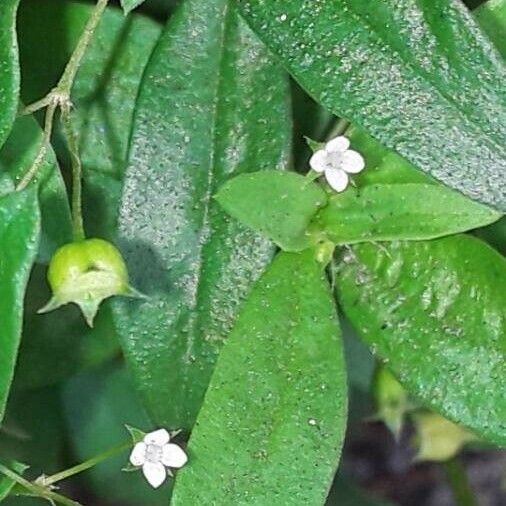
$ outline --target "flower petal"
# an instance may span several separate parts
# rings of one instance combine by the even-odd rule
[[[312,169],[316,172],[321,173],[325,170],[327,163],[327,152],[324,150],[319,150],[314,153],[309,162]]]
[[[340,192],[344,191],[348,185],[349,179],[347,173],[340,169],[329,169],[325,171],[325,176],[329,184],[335,191]]]
[[[357,152],[352,150],[348,150],[343,154],[342,163],[342,169],[347,172],[353,174],[361,172],[365,166],[365,161],[361,154]]]
[[[146,479],[153,488],[157,488],[162,485],[165,480],[167,476],[165,468],[161,462],[155,462],[157,463],[149,462],[145,462],[142,468],[143,473]]]
[[[163,453],[161,461],[165,466],[175,468],[180,468],[184,466],[188,460],[188,458],[184,450],[177,445],[173,444],[168,444],[163,447]]]
[[[170,439],[170,435],[168,431],[164,429],[160,429],[147,434],[144,438],[144,442],[147,444],[153,444],[158,446],[162,446],[168,443]]]
[[[326,152],[344,152],[348,149],[350,145],[350,141],[346,137],[342,136],[339,136],[326,143],[325,148]]]
[[[144,464],[145,460],[146,448],[146,444],[143,442],[138,442],[134,447],[130,455],[129,459],[131,464],[135,466],[140,466]]]

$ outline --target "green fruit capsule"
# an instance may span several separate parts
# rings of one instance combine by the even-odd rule
[[[374,419],[383,421],[393,434],[396,439],[398,439],[402,430],[404,418],[407,412],[411,408],[407,393],[402,386],[390,371],[382,365],[379,365],[375,372],[373,382],[373,395],[376,406],[377,413]]]
[[[68,303],[74,303],[79,306],[89,326],[93,326],[93,321],[100,304],[104,299],[116,295],[139,297],[140,293],[131,287],[128,282],[128,272],[124,261],[119,251],[110,243],[101,239],[89,239],[67,244],[58,249],[51,259],[48,271],[48,281],[53,293],[51,300],[37,312],[42,313],[48,312]]]

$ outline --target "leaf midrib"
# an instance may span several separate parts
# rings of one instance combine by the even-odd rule
[[[220,109],[223,81],[222,77],[224,64],[225,61],[226,43],[231,25],[230,20],[231,9],[229,0],[224,3],[223,9],[221,27],[221,37],[219,45],[220,51],[219,57],[218,72],[213,102],[210,134],[211,136],[211,150],[209,155],[207,189],[206,189],[204,201],[204,210],[198,236],[198,263],[196,275],[195,294],[191,308],[189,322],[190,330],[187,335],[186,343],[187,347],[186,353],[183,357],[186,363],[190,362],[195,340],[195,328],[200,316],[200,312],[196,310],[199,305],[201,293],[201,280],[204,268],[204,251],[210,240],[212,234],[208,234],[204,241],[205,232],[210,229],[209,222],[209,213],[211,205],[212,191],[213,185],[215,178],[216,162],[217,140],[217,128]]]

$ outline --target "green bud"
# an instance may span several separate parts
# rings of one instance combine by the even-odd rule
[[[129,286],[127,269],[123,259],[117,248],[110,243],[101,239],[89,239],[67,244],[58,249],[51,259],[48,271],[48,281],[53,293],[51,300],[37,312],[44,313],[53,310],[65,304],[73,302],[79,306],[89,326],[93,326],[93,321],[100,304],[104,299],[116,295],[139,297],[140,293]]]
[[[446,419],[438,414],[430,412],[418,412],[413,415],[413,420],[416,431],[415,442],[418,447],[417,461],[435,461],[440,462],[453,458],[463,447],[466,443],[478,440],[475,436],[467,430]]]
[[[373,380],[373,395],[376,406],[377,413],[374,419],[381,420],[389,429],[397,440],[401,434],[405,414],[410,409],[410,405],[407,392],[393,375],[386,367],[379,365],[375,372]]]

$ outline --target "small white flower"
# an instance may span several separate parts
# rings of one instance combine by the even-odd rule
[[[353,150],[349,150],[350,142],[345,136],[339,136],[326,143],[325,147],[315,152],[310,160],[310,165],[313,170],[319,173],[324,173],[329,185],[338,192],[344,191],[349,183],[349,178],[348,174],[355,174],[361,172],[365,166],[365,162],[361,154]]]
[[[132,465],[142,467],[143,474],[149,483],[153,488],[158,488],[165,480],[168,474],[172,476],[171,470],[165,468],[180,468],[184,466],[188,459],[186,453],[177,445],[170,443],[170,435],[166,429],[160,429],[153,432],[146,434],[142,442],[137,443],[134,447],[132,451],[129,459]]]

